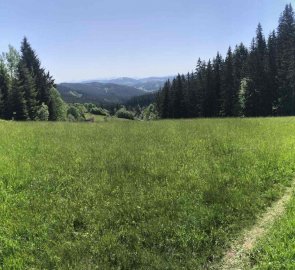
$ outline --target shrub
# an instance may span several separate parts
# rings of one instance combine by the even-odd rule
[[[74,106],[70,106],[67,111],[67,113],[68,119],[71,114],[71,118],[74,117],[74,119],[78,120],[80,117],[80,111]]]
[[[90,110],[90,114],[91,113],[95,115],[101,115],[105,116],[109,115],[109,112],[106,110],[100,107],[99,108],[97,107],[93,108]]]
[[[116,116],[119,118],[127,119],[132,120],[134,120],[134,114],[130,111],[126,110],[126,108],[122,107],[124,108],[119,109],[116,113]]]

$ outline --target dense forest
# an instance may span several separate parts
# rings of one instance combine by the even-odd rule
[[[54,81],[50,75],[45,69],[41,67],[41,63],[38,57],[26,38],[24,38],[21,44],[21,48],[20,53],[14,48],[11,45],[8,52],[1,55],[0,62],[0,118],[4,119],[27,120],[52,120],[50,121],[63,120],[65,113],[64,109],[64,104],[58,92],[54,87]]]
[[[207,62],[198,60],[195,71],[186,75],[178,75],[173,81],[168,80],[159,92],[157,99],[157,108],[161,118],[211,117],[250,116],[282,116],[295,115],[295,18],[292,6],[288,4],[280,17],[277,30],[272,32],[266,40],[260,23],[256,31],[256,36],[252,41],[249,49],[242,43],[236,46],[234,50],[230,47],[224,60],[220,53]]]

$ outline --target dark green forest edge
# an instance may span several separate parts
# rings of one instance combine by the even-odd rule
[[[267,41],[264,36],[262,26],[258,25],[255,37],[252,41],[249,49],[242,43],[233,49],[229,47],[225,60],[218,52],[215,58],[206,62],[199,59],[195,72],[184,75],[179,75],[172,81],[167,81],[159,93],[157,100],[157,107],[161,118],[220,117],[243,116],[255,117],[260,116],[286,116],[295,114],[295,25],[294,12],[290,3],[285,8],[279,20],[278,28],[269,35]]]

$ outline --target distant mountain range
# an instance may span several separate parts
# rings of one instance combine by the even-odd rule
[[[75,103],[90,103],[88,102],[100,104],[123,103],[133,97],[143,95],[147,92],[133,87],[123,85],[119,85],[111,83],[106,83],[92,82],[90,83],[62,83],[57,85],[57,88],[66,102]]]
[[[172,76],[168,76],[164,77],[152,77],[140,79],[137,79],[125,77],[113,79],[105,80],[91,80],[78,83],[62,83],[57,85],[57,88],[66,102],[73,103],[94,103],[104,105],[118,103],[125,103],[129,100],[134,97],[140,96],[157,91],[163,86],[166,80],[173,78]]]
[[[84,81],[83,83],[95,82],[106,83],[112,83],[120,85],[130,86],[145,91],[150,92],[159,90],[164,84],[168,79],[172,79],[175,77],[173,76],[166,76],[162,77],[149,77],[145,78],[137,79],[126,77],[122,77],[113,79],[101,80],[94,80]]]

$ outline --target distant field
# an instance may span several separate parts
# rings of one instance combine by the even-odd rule
[[[255,217],[280,196],[293,177],[295,166],[295,118],[252,119],[211,119],[145,122],[133,121],[104,121],[93,123],[34,123],[0,122],[0,268],[13,269],[202,269],[211,261],[219,258],[231,240],[237,236],[241,229],[253,225]]]

